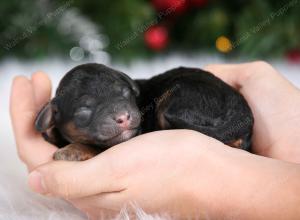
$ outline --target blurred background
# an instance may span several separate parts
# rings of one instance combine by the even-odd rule
[[[267,0],[263,1],[255,0],[235,0],[229,1],[207,0],[123,0],[119,1],[99,0],[88,1],[78,0],[29,0],[25,1],[12,0],[1,2],[0,14],[2,18],[0,22],[1,38],[1,58],[12,56],[27,59],[35,59],[49,58],[49,56],[58,56],[76,61],[80,61],[85,59],[104,62],[109,62],[110,60],[131,61],[138,58],[148,58],[161,54],[165,55],[173,52],[192,53],[202,52],[218,54],[225,57],[240,56],[255,58],[279,58],[286,59],[292,62],[299,62],[300,56],[299,42],[300,30],[300,9],[298,0]]]
[[[237,63],[262,59],[269,62],[298,87],[300,86],[300,0],[234,0],[230,1],[208,0],[91,0],[87,1],[81,0],[10,0],[0,2],[0,126],[0,159],[1,163],[0,174],[0,219],[16,219],[21,215],[25,219],[48,219],[49,216],[64,219],[64,215],[57,211],[56,203],[51,203],[29,193],[26,184],[26,168],[18,161],[9,116],[9,95],[12,78],[20,74],[28,76],[37,71],[43,71],[48,73],[55,87],[63,75],[73,67],[82,63],[91,62],[102,63],[123,71],[134,78],[146,78],[174,67],[181,66],[201,67],[213,63]],[[33,207],[42,202],[42,205],[38,207],[43,210],[42,216],[37,212],[32,212]],[[63,211],[73,213],[74,210],[66,205],[61,205]],[[24,196],[32,198],[31,203],[26,200],[19,200]],[[71,219],[82,219],[77,215]],[[15,218],[10,218],[13,212]]]

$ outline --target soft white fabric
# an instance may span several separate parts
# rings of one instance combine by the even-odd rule
[[[18,159],[12,132],[9,116],[9,93],[11,82],[13,77],[20,74],[29,76],[34,72],[41,70],[49,74],[54,84],[54,89],[62,75],[71,68],[79,64],[73,62],[56,59],[51,59],[43,61],[27,62],[23,62],[13,59],[9,59],[0,63],[0,152],[0,159],[1,163],[0,176],[0,220],[48,220],[52,219],[59,220],[68,219],[77,220],[86,219],[86,217],[64,201],[53,199],[48,199],[30,192],[27,186],[26,173],[26,169]],[[202,67],[207,64],[214,63],[224,63],[225,61],[218,57],[195,55],[193,56],[172,55],[158,58],[150,61],[137,60],[128,66],[116,63],[110,65],[125,72],[134,78],[145,78],[174,67],[181,66]],[[300,66],[278,61],[273,61],[272,64],[284,75],[297,86],[300,87]],[[167,217],[151,216],[138,209],[137,210],[138,219],[167,219]],[[126,214],[126,209],[124,209],[118,219],[130,219]]]

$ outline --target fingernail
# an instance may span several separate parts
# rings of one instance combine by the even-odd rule
[[[42,176],[39,172],[35,171],[33,171],[33,172],[29,174],[29,178],[28,182],[31,189],[36,192],[42,194],[47,194],[47,192]]]

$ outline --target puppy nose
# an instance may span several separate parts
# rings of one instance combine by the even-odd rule
[[[115,118],[114,118],[118,125],[122,127],[127,127],[129,124],[130,118],[130,114],[127,112],[122,112],[124,113],[120,113],[115,116]]]

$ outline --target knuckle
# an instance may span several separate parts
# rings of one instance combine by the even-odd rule
[[[267,69],[273,68],[272,67],[268,62],[261,60],[257,61],[255,61],[251,63],[254,68]]]
[[[57,172],[51,174],[51,179],[49,179],[51,187],[50,191],[52,191],[50,193],[58,196],[67,199],[73,198],[77,194],[79,193],[80,195],[81,188],[82,188],[79,183],[80,183],[76,178],[75,176],[70,175],[67,177],[63,172],[55,171]]]
[[[60,178],[61,180],[60,176],[61,176],[59,173],[55,172],[51,174],[47,174],[47,182],[50,183],[51,183],[51,188],[53,188],[55,190],[59,190],[60,186]]]
[[[26,154],[24,150],[22,148],[18,147],[18,151],[17,149],[18,156],[21,161],[26,164],[28,163]]]
[[[260,65],[264,66],[269,65],[266,61],[262,60],[257,60],[251,63],[254,63],[252,64]]]
[[[127,161],[127,163],[124,163],[124,160],[120,160],[120,155],[118,154],[113,154],[109,155],[105,161],[105,167],[106,173],[110,183],[109,185],[106,184],[102,186],[108,189],[124,188],[123,187],[125,183],[125,182],[128,178],[130,176],[130,172],[133,170],[133,166],[134,162],[132,161]]]
[[[193,130],[185,129],[182,131],[184,136],[189,136],[187,137],[194,138],[199,137],[199,132]]]
[[[209,64],[207,65],[202,69],[210,71],[216,70],[214,69],[219,65],[213,64]]]
[[[276,72],[276,71],[272,66],[272,65],[265,61],[259,60],[260,61],[255,61],[251,63],[251,67],[250,69],[252,73],[254,72],[255,74],[249,74],[249,76],[254,77],[260,77],[268,75],[271,76],[275,74]]]
[[[46,175],[49,177],[47,183],[48,183],[47,186],[51,192],[49,192],[55,195],[64,197],[68,196],[68,193],[69,191],[67,186],[69,185],[64,183],[66,182],[62,181],[63,179],[63,175],[59,172],[53,172],[53,173],[49,175],[50,174]]]
[[[120,181],[126,176],[126,172],[125,170],[127,169],[122,169],[122,162],[119,160],[109,160],[108,162],[107,160],[107,165],[109,173],[111,173],[111,177],[115,180]]]

